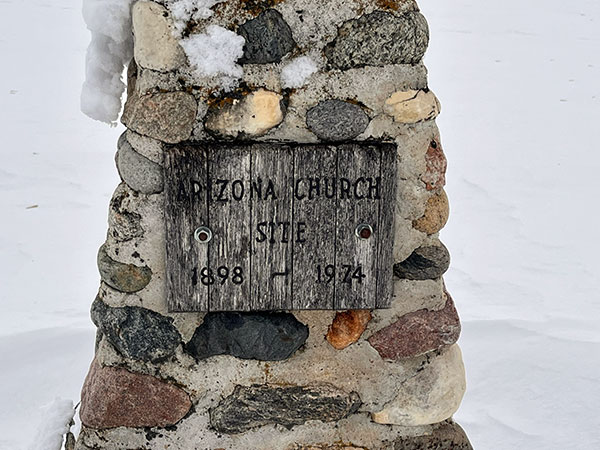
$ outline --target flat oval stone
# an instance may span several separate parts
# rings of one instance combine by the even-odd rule
[[[402,437],[397,439],[395,443],[394,450],[422,450],[426,449],[439,450],[474,450],[464,430],[457,424],[451,421],[446,421],[436,426],[431,434],[420,436]]]
[[[164,427],[176,424],[188,413],[192,405],[188,394],[178,387],[148,375],[133,373],[121,368],[109,367],[102,367],[94,360],[82,389],[80,417],[83,424],[89,428],[100,429],[123,427]]]
[[[152,272],[150,268],[146,266],[137,266],[133,264],[128,264],[117,261],[111,258],[106,251],[105,244],[99,248],[97,262],[101,278],[105,283],[121,292],[130,293],[138,292],[146,287],[149,283],[152,276]]]
[[[265,361],[279,361],[287,359],[304,344],[309,334],[308,328],[289,313],[210,313],[205,316],[204,321],[196,330],[192,338],[185,346],[186,351],[196,359],[201,360],[216,355],[230,355],[243,359],[253,359]]]
[[[441,191],[428,199],[424,215],[413,222],[413,228],[430,235],[437,233],[446,225],[449,217],[449,203],[448,198],[444,190],[439,190]]]
[[[361,404],[360,398],[357,393],[353,392],[349,394],[331,385],[298,386],[254,385],[252,386],[237,386],[232,394],[224,399],[219,405],[210,411],[210,421],[213,428],[222,433],[241,433],[251,429],[271,424],[277,424],[289,428],[297,425],[301,425],[311,420],[330,422],[338,421],[356,412]]]
[[[350,140],[356,137],[365,131],[370,121],[369,117],[360,106],[340,100],[335,99],[321,102],[307,112],[306,122],[308,127],[320,140],[327,141],[339,141]]]
[[[442,276],[448,270],[450,263],[450,255],[446,247],[440,241],[439,245],[424,246],[417,249],[403,262],[394,265],[394,275],[399,278],[403,279],[418,280],[423,280],[436,279]]]
[[[174,354],[182,339],[180,334],[173,324],[173,320],[158,313],[144,308],[130,306],[114,308],[107,305],[98,297],[92,305],[91,316],[92,320],[112,346],[121,354],[128,358],[156,363],[166,359]]]
[[[126,139],[126,132],[119,139],[116,160],[118,172],[124,182],[135,191],[145,194],[156,194],[162,192],[164,184],[163,177],[163,170],[161,166],[152,161],[135,151]]]
[[[244,46],[244,56],[238,61],[242,64],[263,64],[280,62],[282,58],[296,47],[296,42],[294,41],[291,29],[280,13],[276,10],[272,9],[268,9],[260,14],[257,18],[248,21],[240,26],[237,33],[244,38],[246,42]]]
[[[421,61],[429,42],[429,29],[425,18],[421,13],[412,11],[398,16],[388,12],[379,11],[374,12],[346,22],[339,28],[337,37],[324,49],[330,68],[344,70],[368,66],[380,66],[392,64],[416,64]]]

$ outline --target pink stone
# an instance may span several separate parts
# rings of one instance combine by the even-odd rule
[[[426,172],[422,175],[421,180],[425,183],[427,191],[438,189],[444,187],[446,183],[446,179],[445,176],[447,168],[447,161],[442,148],[441,143],[437,140],[433,139],[431,142],[426,154]]]
[[[176,424],[180,420],[188,413],[192,405],[188,394],[179,388],[173,385],[148,375],[132,373],[124,369],[112,367],[102,367],[94,361],[83,386],[80,416],[83,424],[91,428],[100,429],[120,427],[163,427]]]
[[[445,308],[439,311],[420,310],[403,316],[396,322],[380,330],[367,340],[378,352],[382,358],[390,360],[398,360],[415,357],[454,344],[458,340],[461,329],[460,321],[452,299],[448,293]]]

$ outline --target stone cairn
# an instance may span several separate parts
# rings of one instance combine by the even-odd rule
[[[426,69],[422,62],[429,36],[427,23],[412,0],[235,0],[212,3],[212,14],[189,21],[182,33],[190,36],[216,24],[245,38],[244,54],[237,62],[244,70],[238,87],[228,92],[194,71],[174,31],[174,18],[168,2],[139,1],[133,5],[134,58],[128,72],[128,98],[122,119],[127,129],[119,140],[116,163],[122,180],[110,203],[108,236],[97,257],[102,283],[90,314],[98,330],[95,356],[82,391],[80,415],[83,424],[76,449],[283,449],[471,449],[467,436],[452,419],[465,393],[465,374],[459,346],[460,321],[442,278],[449,265],[449,252],[437,237],[448,218],[449,206],[444,190],[446,162],[435,121],[441,106],[428,87]],[[395,221],[393,303],[389,310],[169,313],[166,301],[164,151],[169,145],[192,141],[307,143],[351,141],[377,141],[397,144],[397,198],[394,206]],[[309,56],[316,66],[301,86],[286,87],[281,74],[291,60]]]

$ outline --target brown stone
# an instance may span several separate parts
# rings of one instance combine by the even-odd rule
[[[331,444],[333,445],[326,444],[304,445],[300,444],[296,444],[288,449],[290,450],[370,450],[365,447],[358,447],[351,444]]]
[[[349,310],[351,311],[338,312],[335,317],[332,324],[329,328],[327,338],[328,342],[336,349],[341,350],[358,341],[365,330],[372,317],[370,310]]]
[[[444,422],[429,435],[413,437],[407,437],[399,438],[395,443],[394,450],[474,450],[464,430],[457,424],[453,422]]]
[[[161,93],[130,97],[126,103],[122,118],[122,123],[135,132],[164,142],[174,144],[187,140],[191,135],[197,114],[197,103],[193,95],[182,91],[176,92]]]
[[[416,229],[429,235],[439,232],[447,223],[449,216],[449,203],[448,198],[444,190],[442,190],[428,199],[424,215],[413,222],[413,227]]]
[[[148,375],[133,373],[121,368],[109,367],[101,367],[95,360],[91,366],[90,371],[85,381],[82,391],[80,416],[83,424],[88,427],[96,429],[102,429],[120,427],[164,427],[175,424],[183,418],[189,411],[192,405],[189,396],[182,389]]]
[[[445,176],[447,168],[447,161],[441,145],[438,140],[433,139],[431,142],[426,154],[426,172],[422,175],[421,179],[425,184],[427,190],[435,190],[444,187],[446,183],[446,178]]]
[[[461,329],[460,321],[452,299],[448,293],[446,305],[442,310],[436,311],[422,310],[407,314],[394,323],[380,330],[368,339],[369,343],[376,349],[382,358],[390,360],[399,360],[414,357],[449,346],[457,342]]]

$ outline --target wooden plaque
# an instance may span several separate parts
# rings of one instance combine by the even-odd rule
[[[354,143],[334,145],[262,144],[202,144],[174,146],[167,151],[165,166],[165,195],[167,298],[170,312],[207,311],[258,311],[329,309],[339,310],[388,308],[391,302],[393,269],[394,209],[396,189],[396,145],[380,143]]]

